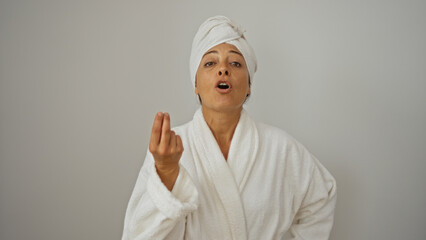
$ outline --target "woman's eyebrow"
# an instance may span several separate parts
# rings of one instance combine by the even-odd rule
[[[203,56],[203,57],[207,55],[207,54],[214,53],[219,53],[215,50],[211,50],[213,51],[206,52]]]
[[[218,51],[214,50],[210,51],[209,51],[205,53],[202,57],[206,56],[207,55],[212,53],[216,53],[217,55]],[[241,56],[244,56],[239,52],[234,50],[230,50],[229,53],[233,53],[237,54]]]
[[[240,52],[233,50],[228,51],[231,53],[239,54],[237,55],[243,56]]]

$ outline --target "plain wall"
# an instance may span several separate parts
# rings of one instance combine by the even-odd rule
[[[189,121],[199,106],[189,79],[189,57],[192,39],[200,24],[209,17],[220,14],[226,15],[245,27],[247,37],[258,57],[259,65],[252,87],[252,95],[246,107],[254,119],[280,127],[304,144],[334,175],[338,184],[338,200],[332,239],[357,240],[363,239],[382,240],[396,239],[413,240],[426,240],[426,68],[426,1],[335,1],[277,1],[273,2],[221,1],[11,1],[1,0],[0,8],[0,240],[120,239],[122,231],[125,210],[145,155],[154,114],[158,111],[170,111],[173,126]]]

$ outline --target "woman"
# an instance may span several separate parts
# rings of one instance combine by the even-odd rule
[[[157,113],[154,120],[148,152],[127,208],[122,239],[281,239],[285,236],[295,239],[328,239],[332,227],[336,196],[336,187],[334,178],[302,145],[283,131],[268,125],[254,122],[243,108],[243,104],[250,93],[250,87],[257,65],[253,50],[245,39],[242,29],[226,17],[218,16],[208,19],[201,25],[194,39],[190,61],[191,78],[202,107],[195,113],[193,120],[186,124],[170,130],[170,116],[166,113]]]

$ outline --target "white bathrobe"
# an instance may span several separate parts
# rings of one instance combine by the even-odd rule
[[[234,133],[227,160],[226,161],[215,139],[203,117],[201,108],[195,114],[193,120],[173,130],[181,136],[184,147],[184,151],[180,161],[180,172],[171,192],[164,186],[156,172],[153,156],[148,152],[127,208],[122,239],[192,239],[196,240],[213,239],[249,239],[258,240],[281,239],[287,235],[290,239],[323,240],[328,239],[333,223],[334,210],[336,201],[336,184],[334,179],[324,166],[296,140],[280,129],[253,121],[244,109]]]

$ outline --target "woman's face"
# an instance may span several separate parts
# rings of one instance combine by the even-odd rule
[[[246,63],[240,51],[233,45],[225,43],[214,46],[206,52],[202,58],[196,74],[196,82],[195,93],[199,95],[201,99],[203,108],[208,108],[215,111],[230,111],[240,109],[245,101],[247,94],[250,94],[249,75]]]

